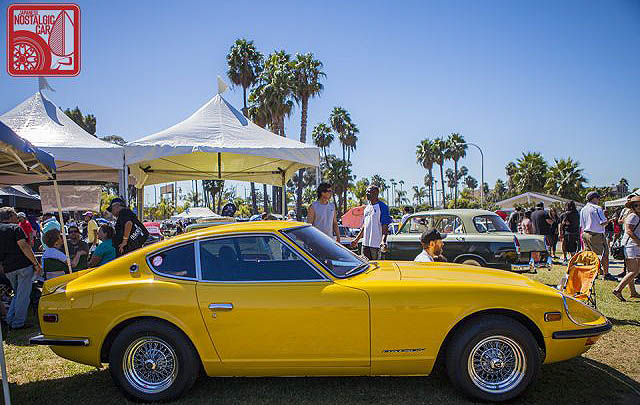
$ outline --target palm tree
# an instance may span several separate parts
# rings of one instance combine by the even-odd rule
[[[499,201],[502,200],[505,195],[507,191],[507,189],[503,180],[501,179],[497,179],[494,188],[493,192],[495,197],[495,201]]]
[[[478,182],[475,178],[471,176],[467,176],[465,180],[465,184],[473,193],[475,190],[478,186]]]
[[[414,197],[413,197],[416,202],[416,205],[421,205],[422,203],[422,199],[426,197],[427,195],[427,191],[425,187],[422,187],[415,185],[412,188],[412,189],[414,193]]]
[[[327,156],[327,150],[330,146],[334,140],[334,135],[331,131],[330,127],[323,123],[319,123],[313,128],[312,132],[312,136],[314,144],[318,147],[322,149],[325,160],[326,162]]]
[[[569,158],[567,159],[554,159],[554,164],[547,172],[547,180],[545,184],[545,191],[551,194],[557,195],[561,197],[575,200],[580,198],[581,193],[584,188],[584,184],[587,180],[583,175],[583,169],[579,167],[580,163]]]
[[[351,120],[349,113],[345,109],[341,107],[334,107],[331,113],[329,118],[329,122],[332,128],[337,134],[340,142],[342,146],[342,155],[343,160],[346,160],[346,146],[345,142],[348,132],[349,127]]]
[[[444,165],[448,155],[448,151],[446,141],[441,138],[436,138],[433,142],[432,147],[432,151],[434,159],[434,163],[438,164],[440,168],[440,179],[442,187],[442,197],[443,207],[446,207],[445,183],[444,180]]]
[[[424,177],[424,182],[426,189],[427,187],[428,195],[425,197],[429,197],[429,202],[431,207],[433,207],[433,177],[431,174],[427,173]]]
[[[346,191],[351,185],[354,178],[351,171],[351,165],[349,162],[337,158],[333,155],[328,155],[327,161],[323,176],[331,184],[334,191],[334,205],[335,203],[335,196],[338,196],[339,201],[336,205],[338,208],[338,216],[341,216],[344,211],[341,211],[344,206],[346,211],[346,201],[342,201],[346,196]]]
[[[458,190],[459,177],[458,168],[458,161],[466,156],[466,152],[468,147],[463,136],[458,133],[451,133],[446,141],[448,146],[449,154],[450,159],[454,161],[454,182],[455,186],[454,203],[454,207],[457,206]]]
[[[356,134],[360,131],[354,123],[350,122],[347,129],[347,133],[344,139],[344,145],[347,152],[347,161],[351,162],[350,161],[351,152],[356,150],[358,138]]]
[[[545,180],[547,168],[547,163],[539,152],[528,152],[522,154],[522,157],[516,160],[516,165],[517,169],[513,177],[513,178],[517,191],[521,193],[531,191],[543,191],[545,184]]]
[[[394,200],[395,200],[395,187],[397,184],[396,180],[393,178],[392,177],[389,181],[391,185],[391,195],[392,195],[391,199]]]
[[[421,165],[424,168],[428,170],[428,174],[425,177],[425,185],[428,187],[430,196],[430,203],[433,208],[434,204],[433,179],[433,173],[432,173],[434,161],[433,150],[433,143],[427,137],[417,145],[416,152],[417,163]]]
[[[396,194],[396,204],[397,206],[401,206],[407,202],[408,200],[406,196],[407,192],[403,190],[399,190]]]
[[[242,86],[243,90],[243,115],[249,116],[247,104],[247,89],[256,84],[259,76],[263,69],[263,56],[256,48],[253,42],[245,39],[237,39],[227,55],[227,64],[228,68],[227,75],[233,84]],[[257,213],[257,207],[255,183],[250,182],[253,214]]]
[[[516,188],[515,184],[514,177],[517,171],[517,167],[515,163],[514,162],[510,162],[505,166],[505,170],[507,177],[507,185],[508,193],[514,193],[516,192]]]
[[[321,78],[326,76],[322,69],[323,65],[320,61],[315,59],[312,53],[296,54],[295,59],[290,63],[292,75],[293,92],[293,96],[296,101],[301,107],[301,123],[300,142],[306,143],[308,108],[309,99],[315,97],[321,93],[323,86],[320,82]],[[303,186],[302,181],[303,173],[303,169],[300,169],[296,195],[296,210],[298,219],[302,218],[302,190]]]
[[[449,189],[449,194],[452,195],[454,191],[455,187],[455,179],[456,177],[454,171],[450,168],[448,168],[445,172],[445,176],[447,179],[447,185]]]

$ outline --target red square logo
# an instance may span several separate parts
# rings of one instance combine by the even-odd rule
[[[8,7],[7,20],[7,71],[12,76],[76,76],[80,71],[80,8],[74,4],[13,4]]]

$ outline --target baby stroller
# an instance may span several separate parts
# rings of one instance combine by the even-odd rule
[[[583,251],[574,255],[569,261],[567,271],[557,288],[566,294],[591,305],[597,309],[597,300],[595,286],[595,282],[600,266],[600,260],[597,254],[591,251]]]

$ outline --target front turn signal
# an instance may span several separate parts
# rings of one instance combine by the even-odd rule
[[[545,322],[549,322],[560,321],[562,318],[562,316],[560,312],[548,312],[544,314],[544,318]]]

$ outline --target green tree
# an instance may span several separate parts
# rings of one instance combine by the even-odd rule
[[[337,194],[339,201],[337,205],[338,209],[338,216],[341,216],[344,211],[342,211],[342,207],[346,207],[346,201],[341,200],[346,197],[346,191],[351,185],[354,178],[351,169],[351,164],[347,161],[336,158],[335,155],[329,155],[327,161],[323,177],[331,184],[334,192],[334,199]]]
[[[507,189],[509,194],[516,194],[517,192],[514,178],[518,169],[515,163],[514,162],[510,162],[506,164],[505,169],[506,174],[507,178]]]
[[[565,159],[554,159],[554,163],[547,172],[547,179],[545,185],[545,191],[551,194],[557,195],[561,197],[576,200],[580,198],[581,193],[584,188],[584,183],[587,181],[583,174],[583,169],[579,167],[580,163],[569,158]]]
[[[478,186],[478,182],[475,178],[471,176],[467,176],[465,180],[465,183],[468,188],[473,192]]]
[[[367,178],[362,178],[355,183],[354,192],[355,197],[358,201],[358,205],[359,203],[361,205],[366,203],[366,191],[367,187],[371,184]]]
[[[301,107],[301,121],[300,142],[306,143],[307,120],[309,99],[319,95],[324,87],[320,81],[326,76],[322,70],[323,66],[322,62],[314,58],[312,53],[296,54],[295,59],[290,63],[292,75],[293,96],[296,101]],[[303,174],[300,168],[299,175],[299,181],[296,192],[296,206],[297,218],[301,220],[302,196],[302,191],[303,187],[302,180]]]
[[[126,145],[127,142],[122,137],[115,135],[111,135],[100,138],[100,139],[106,142],[112,143],[117,145],[122,146]]]
[[[417,163],[429,172],[425,177],[425,185],[429,190],[430,203],[433,208],[434,204],[433,175],[433,165],[435,162],[435,158],[433,154],[433,144],[430,139],[426,138],[419,143],[416,148],[416,155]]]
[[[350,115],[344,108],[340,107],[334,107],[331,113],[329,118],[329,122],[334,132],[338,135],[338,139],[342,147],[342,159],[346,161],[346,138],[348,134],[349,128],[351,124],[351,119]]]
[[[432,144],[432,151],[434,159],[434,163],[438,164],[440,169],[440,177],[442,189],[443,207],[446,207],[445,183],[444,180],[444,165],[448,155],[448,149],[446,141],[441,138],[436,138]]]
[[[91,114],[84,116],[78,106],[77,106],[72,110],[68,108],[63,112],[70,118],[78,125],[83,129],[90,134],[95,136],[96,130],[96,126],[97,122],[95,116]]]
[[[454,161],[454,182],[455,186],[454,201],[454,206],[457,206],[459,177],[458,164],[459,160],[466,157],[466,153],[468,146],[465,142],[464,137],[458,133],[451,133],[446,141],[450,159]]]
[[[228,68],[227,75],[233,84],[242,86],[243,90],[243,114],[249,118],[249,113],[247,105],[247,90],[256,84],[259,76],[263,69],[263,56],[256,48],[253,42],[245,39],[237,39],[227,55],[227,66]],[[252,211],[254,214],[258,211],[257,207],[255,183],[251,181],[250,185],[251,189]]]
[[[505,184],[503,180],[499,179],[497,179],[493,190],[495,201],[499,201],[503,199],[507,191],[506,185]]]
[[[547,163],[539,152],[528,152],[522,154],[522,157],[516,160],[516,166],[517,168],[513,178],[517,192],[520,193],[533,191],[534,192],[540,192],[544,190],[547,167]]]
[[[330,146],[334,140],[334,135],[331,131],[330,127],[323,123],[319,123],[313,128],[312,132],[312,136],[314,144],[318,147],[322,149],[325,160],[326,162],[327,154],[327,150]]]

